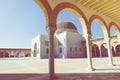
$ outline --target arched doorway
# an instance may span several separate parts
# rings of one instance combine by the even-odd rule
[[[93,44],[92,47],[92,55],[93,59],[95,57],[100,57],[100,54],[98,46],[95,44]]]
[[[120,56],[120,45],[117,45],[116,48],[116,56]]]
[[[105,43],[101,45],[101,56],[104,57],[108,57],[108,55],[106,43]]]

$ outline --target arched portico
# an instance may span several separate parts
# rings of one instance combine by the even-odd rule
[[[94,16],[91,16],[89,20],[89,22],[90,26],[93,20],[94,20],[98,22],[101,26],[103,30],[104,36],[104,38],[106,42],[108,55],[109,60],[109,64],[112,65],[113,65],[112,53],[112,49],[110,45],[110,37],[109,30],[106,23],[105,24],[104,18],[103,20],[100,16],[96,15],[92,15]]]
[[[57,15],[58,15],[60,11],[65,10],[67,10],[71,12],[77,16],[82,25],[83,30],[83,34],[85,38],[86,42],[87,51],[88,65],[88,69],[92,70],[93,69],[92,64],[91,54],[90,51],[91,53],[90,49],[91,51],[90,47],[89,43],[90,45],[90,40],[91,34],[89,32],[87,23],[88,23],[87,19],[83,12],[78,8],[74,5],[66,2],[63,3],[61,3],[57,5],[54,9],[54,15],[57,19]]]
[[[90,40],[91,36],[91,32],[90,30],[91,26],[91,22],[94,20],[95,20],[99,23],[101,24],[104,34],[105,39],[106,41],[107,49],[109,57],[109,62],[112,66],[113,64],[111,52],[110,43],[110,36],[108,26],[107,27],[108,21],[106,25],[106,22],[104,21],[108,20],[109,19],[104,18],[107,20],[102,19],[103,15],[102,17],[97,14],[97,15],[91,12],[90,11],[90,15],[88,10],[88,12],[82,9],[84,9],[83,7],[81,10],[81,8],[76,5],[75,5],[74,1],[66,0],[68,1],[58,1],[58,4],[57,1],[51,2],[47,0],[35,0],[42,9],[45,14],[46,18],[46,25],[50,38],[50,48],[49,63],[49,71],[50,79],[53,79],[54,77],[54,33],[56,29],[56,21],[57,15],[58,15],[60,11],[65,10],[67,10],[73,13],[78,17],[82,24],[83,29],[83,33],[86,41],[86,47],[87,51],[88,63],[89,69],[93,70],[92,69],[92,65],[91,52],[91,45],[90,47],[91,43]],[[84,13],[82,12],[83,10],[84,12]],[[85,12],[86,14],[86,15],[84,14]],[[71,3],[73,2],[74,4]],[[54,2],[54,7],[53,5]],[[89,18],[89,22],[88,20]]]

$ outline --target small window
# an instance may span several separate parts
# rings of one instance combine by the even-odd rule
[[[80,50],[81,52],[81,47]]]
[[[77,52],[77,48],[75,48],[75,52]]]
[[[46,54],[49,54],[49,48],[46,49]]]
[[[70,48],[70,53],[72,50],[72,48]]]
[[[61,47],[59,53],[62,53],[62,49]]]
[[[49,46],[49,41],[45,41],[45,46]]]

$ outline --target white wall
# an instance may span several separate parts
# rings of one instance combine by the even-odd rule
[[[73,57],[74,58],[74,57],[80,57],[82,55],[82,52],[80,51],[80,47],[82,49],[81,41],[84,39],[81,34],[78,33],[66,32],[66,34],[67,36],[66,36],[66,44],[68,45],[66,47],[67,47],[67,53],[68,53],[68,57]],[[70,51],[70,48],[72,48],[72,51]],[[77,48],[75,49],[75,48]],[[78,49],[76,50],[76,49]]]
[[[66,33],[65,32],[55,35],[55,53],[57,58],[66,58],[67,56],[66,43],[65,39],[66,37]],[[58,40],[60,44],[61,42],[61,45],[58,45]],[[62,50],[61,54],[60,52],[60,47]]]

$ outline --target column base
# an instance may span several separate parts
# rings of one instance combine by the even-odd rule
[[[111,66],[115,66],[115,64],[110,63],[107,65]]]
[[[96,69],[92,67],[88,67],[87,70],[92,71],[96,70]]]
[[[54,77],[50,78],[50,76],[49,76],[48,80],[54,80],[60,78],[58,76],[54,75]]]
[[[54,77],[50,78],[52,77],[48,77],[48,80],[54,80],[56,78]]]

